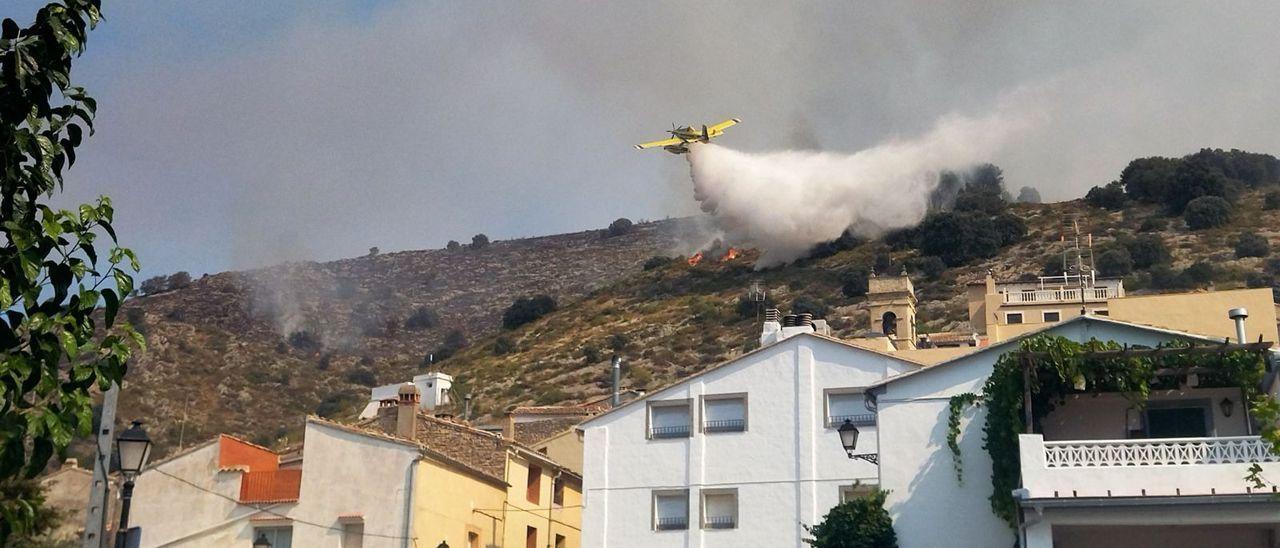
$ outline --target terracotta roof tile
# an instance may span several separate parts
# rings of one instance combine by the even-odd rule
[[[298,469],[283,470],[255,471],[245,472],[241,477],[241,484],[239,500],[244,503],[265,503],[296,502],[299,497],[302,470]]]

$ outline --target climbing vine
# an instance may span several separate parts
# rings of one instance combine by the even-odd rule
[[[1062,337],[1043,335],[1022,341],[1021,351],[1039,353],[1029,377],[1033,428],[1041,432],[1040,421],[1071,394],[1114,392],[1121,393],[1136,406],[1144,406],[1152,389],[1178,388],[1182,379],[1177,376],[1157,375],[1162,370],[1185,371],[1192,368],[1210,369],[1214,372],[1200,375],[1199,387],[1241,387],[1254,419],[1263,425],[1262,437],[1271,444],[1273,452],[1280,454],[1280,433],[1275,425],[1280,418],[1280,405],[1272,395],[1258,391],[1265,372],[1265,363],[1260,353],[1241,350],[1220,354],[1210,353],[1126,354],[1122,352],[1100,357],[1085,355],[1092,352],[1123,350],[1119,344],[1095,340],[1079,343]],[[969,406],[984,405],[987,410],[983,446],[992,460],[992,493],[990,500],[994,512],[1013,526],[1016,519],[1016,503],[1011,492],[1019,487],[1020,469],[1018,435],[1024,432],[1024,375],[1020,352],[1008,352],[998,359],[980,394],[966,393],[952,396],[946,441],[952,453],[958,481],[963,480],[959,441],[962,412]],[[1255,465],[1246,480],[1256,485],[1263,481],[1259,476],[1260,468]],[[1185,346],[1184,342],[1169,346]]]

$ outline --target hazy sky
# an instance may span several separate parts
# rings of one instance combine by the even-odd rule
[[[709,123],[734,115],[744,120],[718,142],[751,152],[802,147],[851,152],[889,140],[916,138],[948,115],[981,116],[997,108],[1038,118],[1036,128],[984,159],[1003,166],[1010,186],[1035,185],[1047,199],[1072,198],[1115,177],[1129,158],[1146,155],[1181,155],[1206,146],[1280,152],[1280,32],[1280,2],[1002,3],[979,9],[974,2],[677,2],[297,1],[105,1],[105,17],[72,75],[100,100],[98,132],[83,148],[68,180],[69,197],[80,202],[103,192],[115,198],[121,239],[140,253],[147,275],[184,269],[196,274],[292,259],[327,259],[361,254],[372,245],[385,251],[434,247],[481,232],[498,239],[603,227],[616,217],[655,218],[697,212],[684,160],[658,151],[637,152],[629,145],[661,136],[671,123]],[[0,14],[26,24],[42,1],[7,0]]]

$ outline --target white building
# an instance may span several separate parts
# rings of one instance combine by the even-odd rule
[[[847,459],[835,430],[847,418],[869,431],[863,437],[874,441],[874,416],[864,403],[863,389],[886,378],[921,368],[919,364],[820,335],[808,327],[783,327],[769,321],[764,337],[769,345],[584,422],[584,514],[583,547],[802,546],[803,524],[814,524],[859,482],[875,484],[877,467],[866,461]],[[874,443],[859,449],[875,453]]]
[[[979,393],[1001,354],[1016,350],[1021,337],[927,368],[884,381],[868,390],[877,410],[881,486],[890,491],[887,503],[901,548],[941,546],[974,547],[1011,546],[1015,540],[1027,548],[1232,546],[1266,548],[1277,546],[1280,504],[1270,487],[1259,494],[1244,479],[1251,462],[1261,463],[1264,478],[1280,479],[1280,460],[1259,440],[1237,387],[1201,388],[1193,375],[1176,389],[1153,390],[1145,407],[1134,406],[1118,394],[1070,396],[1042,420],[1042,432],[1020,436],[1020,528],[1015,528],[998,518],[990,507],[992,462],[982,445],[986,408],[974,407],[964,413],[959,439],[965,480],[959,482],[946,441],[950,397],[962,393]],[[1092,339],[1153,347],[1176,339],[1220,345],[1223,341],[1086,315],[1038,331],[1082,342]]]
[[[329,546],[376,548],[407,547],[411,473],[422,452],[414,445],[362,435],[318,419],[307,420],[302,462],[282,464],[278,454],[264,448],[224,435],[153,464],[136,479],[130,522],[141,529],[141,547],[197,547],[250,546],[259,535],[265,536],[274,548]]]
[[[451,403],[451,392],[453,377],[441,372],[430,372],[414,376],[411,382],[415,385],[421,395],[420,404],[420,409],[427,411],[433,410],[437,407]],[[404,383],[377,386],[372,388],[369,402],[359,415],[360,419],[368,419],[376,416],[380,401],[397,398],[397,392]]]

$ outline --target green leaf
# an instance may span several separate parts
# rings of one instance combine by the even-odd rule
[[[101,292],[105,305],[105,312],[104,316],[106,327],[112,327],[120,306],[120,301],[115,291],[109,288],[104,288]]]
[[[69,358],[76,358],[79,354],[79,345],[74,335],[70,332],[64,330],[59,333],[59,337],[63,350]]]

